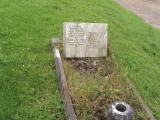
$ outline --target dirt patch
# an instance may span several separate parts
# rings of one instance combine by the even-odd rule
[[[75,58],[71,59],[67,59],[67,61],[71,63],[72,68],[74,68],[74,69],[79,71],[82,74],[88,73],[93,74],[97,73],[98,71],[100,75],[101,73],[101,76],[106,76],[112,73],[113,71],[113,64],[111,59],[109,58],[105,59],[107,58],[98,58],[100,59],[96,58]]]
[[[99,60],[96,60],[88,58],[89,59],[70,59],[72,67],[77,70],[79,70],[79,72],[83,73],[88,72],[94,74],[92,73],[96,73],[97,69],[97,65],[99,62]]]

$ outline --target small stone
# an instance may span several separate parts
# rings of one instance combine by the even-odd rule
[[[91,64],[94,66],[98,65],[97,64],[97,62],[95,61]]]

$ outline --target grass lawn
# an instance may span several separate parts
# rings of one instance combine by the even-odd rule
[[[57,36],[62,38],[63,22],[70,21],[97,22],[109,23],[109,42],[112,51],[123,71],[134,84],[146,103],[151,109],[156,118],[160,120],[160,60],[159,62],[160,54],[160,31],[153,28],[142,20],[126,10],[122,8],[111,0],[35,0],[0,0],[0,92],[0,120],[56,120],[63,120],[64,116],[63,105],[59,93],[57,83],[57,79],[53,60],[50,45],[52,36]]]

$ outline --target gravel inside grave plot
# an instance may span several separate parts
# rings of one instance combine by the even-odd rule
[[[68,59],[68,62],[70,62],[73,69],[74,68],[76,70],[77,70],[82,74],[88,73],[93,74],[97,73],[98,70],[102,76],[107,76],[107,74],[109,74],[113,72],[112,65],[113,65],[107,58],[106,60],[104,59],[88,58],[78,58],[80,59],[75,58],[73,59]]]

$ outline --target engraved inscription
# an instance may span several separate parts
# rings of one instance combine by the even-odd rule
[[[69,30],[68,33],[69,31],[67,41],[70,45],[78,45],[76,44],[80,45],[84,43],[85,42],[85,38],[84,37],[85,33],[84,29],[80,26],[76,25],[77,26],[70,26]]]
[[[104,47],[106,42],[105,43],[106,37],[104,32],[89,32],[88,35],[89,33],[87,40],[87,47],[93,48],[97,48]]]

